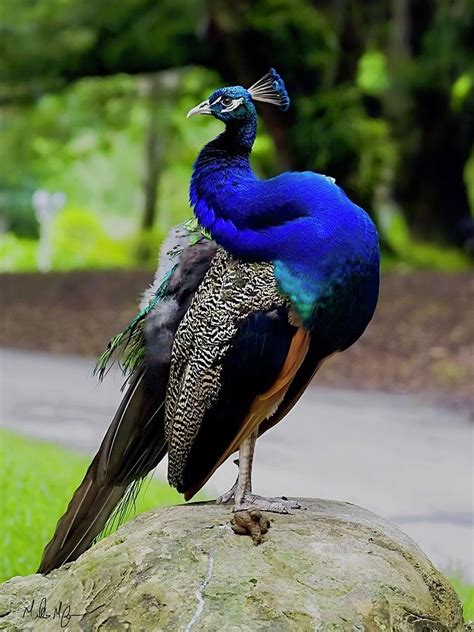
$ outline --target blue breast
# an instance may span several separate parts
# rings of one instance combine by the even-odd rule
[[[191,198],[197,218],[219,243],[237,257],[250,260],[274,262],[277,281],[282,292],[289,297],[295,310],[306,325],[324,330],[324,337],[339,349],[350,345],[361,335],[371,318],[377,302],[379,282],[379,248],[376,228],[367,213],[349,199],[342,189],[326,176],[310,172],[289,172],[268,180],[258,180],[245,164],[239,169],[234,162],[231,174],[224,168],[212,178],[208,172],[204,181],[205,191],[200,188],[199,178],[191,189]]]

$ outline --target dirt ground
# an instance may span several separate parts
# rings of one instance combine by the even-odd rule
[[[348,351],[333,358],[324,365],[317,376],[318,382],[326,385],[420,393],[458,405],[472,407],[474,402],[474,276],[470,273],[447,274],[420,271],[403,274],[395,273],[383,275],[380,301],[374,318],[363,338]],[[2,305],[0,335],[0,346],[71,354],[98,355],[105,347],[110,337],[121,329],[136,312],[137,298],[151,280],[153,273],[140,271],[95,271],[67,273],[0,275],[0,297]]]

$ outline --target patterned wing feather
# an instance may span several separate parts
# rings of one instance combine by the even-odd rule
[[[235,442],[237,436],[244,438],[246,421],[256,399],[274,386],[286,362],[293,339],[299,328],[293,323],[289,302],[277,290],[272,263],[246,263],[234,258],[220,248],[190,307],[179,326],[173,347],[166,405],[165,433],[168,439],[169,461],[168,480],[188,497],[196,492]],[[272,414],[291,381],[290,379],[280,391],[276,390],[267,410],[259,412],[263,418]]]

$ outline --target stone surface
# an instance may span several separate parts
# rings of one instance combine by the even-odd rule
[[[103,632],[213,631],[360,631],[432,631],[461,632],[464,628],[460,603],[451,587],[412,540],[391,523],[357,506],[338,501],[303,500],[305,509],[289,516],[273,515],[271,528],[257,548],[248,537],[235,535],[229,527],[230,507],[204,503],[158,509],[144,514],[98,544],[76,561],[44,577],[37,575],[14,578],[0,587],[0,630],[60,630],[62,625],[72,632],[78,630]]]

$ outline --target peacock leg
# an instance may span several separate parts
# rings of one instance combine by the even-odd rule
[[[258,430],[256,430],[246,439],[241,443],[239,450],[239,472],[236,482],[236,486],[234,494],[235,505],[236,507],[245,494],[250,494],[252,490],[251,476],[255,446],[258,435]]]
[[[225,493],[220,496],[216,499],[216,504],[224,504],[233,498],[237,498],[237,494],[248,493],[252,492],[251,477],[251,473],[256,440],[258,435],[258,430],[242,442],[239,449],[239,458],[233,462],[239,467],[239,473],[233,486]]]
[[[239,472],[236,484],[232,490],[235,501],[233,512],[257,510],[288,514],[291,513],[291,509],[301,508],[301,505],[295,501],[289,500],[283,497],[271,498],[256,495],[251,493],[252,488],[251,479],[253,460],[256,440],[258,435],[258,429],[255,432],[242,442],[239,452]]]
[[[219,496],[216,500],[216,504],[224,504],[228,502],[233,498],[234,498],[237,487],[238,481],[238,476],[235,482],[231,488],[225,493]],[[234,460],[235,465],[239,466],[239,459]]]

